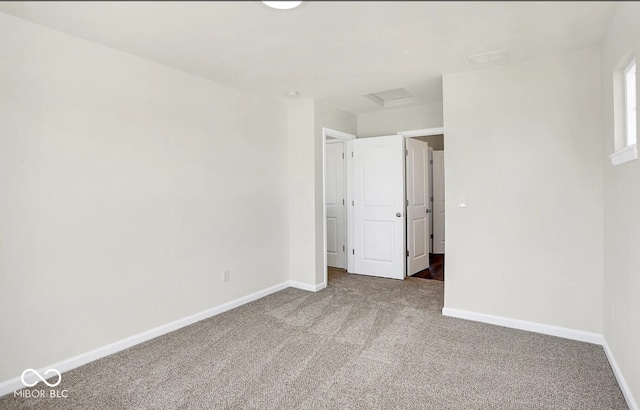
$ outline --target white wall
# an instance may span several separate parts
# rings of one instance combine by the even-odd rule
[[[318,100],[300,100],[287,104],[289,152],[289,160],[290,208],[289,231],[290,236],[289,267],[291,279],[304,285],[308,288],[314,288],[324,282],[323,220],[322,151],[322,128],[325,127],[355,135],[357,130],[357,119],[355,115],[338,109]]]
[[[640,338],[640,255],[637,248],[640,243],[640,160],[634,161],[617,166],[612,165],[607,155],[614,153],[613,110],[613,73],[620,63],[626,63],[633,54],[640,63],[640,3],[632,2],[622,2],[619,6],[603,43],[604,123],[604,152],[601,158],[604,167],[604,335],[637,402],[640,398],[640,349],[638,345]]]
[[[374,112],[361,114],[357,116],[357,134],[359,138],[377,136],[392,135],[398,132],[411,130],[442,127],[443,123],[443,107],[441,103],[434,104],[425,104],[399,108],[379,110]]]
[[[314,100],[301,100],[287,104],[288,163],[289,205],[289,269],[291,280],[315,287],[316,253],[315,216],[315,179],[314,112]]]
[[[600,334],[602,330],[603,213],[601,68],[599,47],[565,54],[444,76],[444,123],[446,131],[446,202],[447,258],[445,296],[446,307],[580,330]],[[457,208],[459,195],[466,195],[467,208]]]
[[[18,376],[25,369],[48,365],[149,329],[289,280],[288,256],[285,107],[190,74],[59,33],[0,13],[0,260],[0,382]],[[231,282],[221,283],[221,269],[231,269]]]

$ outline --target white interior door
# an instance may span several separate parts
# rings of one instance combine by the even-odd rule
[[[433,253],[445,253],[445,190],[444,167],[444,151],[433,151],[433,183],[434,187],[433,222]]]
[[[395,135],[354,140],[352,144],[353,152],[353,207],[353,253],[354,267],[348,269],[354,273],[400,279],[404,279],[405,243],[404,200],[404,147],[402,136]]]
[[[406,178],[407,216],[407,274],[412,275],[429,267],[430,232],[429,223],[430,204],[429,189],[430,178],[429,173],[429,148],[426,142],[407,137],[406,142]]]
[[[429,233],[428,231],[429,239],[429,252],[430,254],[434,253],[433,248],[434,239],[433,232],[434,223],[433,225],[434,194],[433,191],[434,187],[433,180],[433,151],[432,147],[429,147],[429,166],[428,164],[429,172],[429,208],[433,211],[428,214],[429,216]]]
[[[327,265],[331,267],[346,269],[346,236],[345,193],[345,159],[344,161],[345,143],[341,140],[331,140],[326,142],[325,161],[325,190],[326,212],[327,252]]]

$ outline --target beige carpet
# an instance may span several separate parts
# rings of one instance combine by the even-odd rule
[[[287,289],[252,303],[63,374],[63,383],[56,388],[69,390],[68,399],[15,399],[12,394],[0,399],[0,408],[76,409],[167,409],[178,408],[229,409],[628,409],[601,347],[594,345],[446,317],[440,314],[443,303],[443,283],[421,279],[399,281],[344,274],[332,274],[329,287],[318,293]]]

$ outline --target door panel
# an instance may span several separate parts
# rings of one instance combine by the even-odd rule
[[[383,221],[369,221],[365,220],[363,223],[363,259],[366,261],[376,261],[393,262],[393,222]]]
[[[433,169],[434,199],[434,204],[433,219],[434,227],[433,232],[434,236],[433,253],[445,253],[445,190],[444,167],[444,151],[433,151]]]
[[[393,179],[388,177],[393,174],[393,162],[389,160],[389,149],[385,146],[364,148],[362,154],[363,169],[366,171],[363,176],[363,200],[365,206],[374,206],[378,207],[393,206],[393,196],[394,192],[393,185]]]
[[[353,140],[353,218],[354,262],[353,273],[400,279],[404,278],[405,229],[404,218],[404,154],[402,136],[388,136]]]
[[[427,218],[421,217],[413,220],[413,225],[412,227],[413,233],[412,237],[413,241],[410,248],[410,256],[411,254],[415,255],[413,259],[420,258],[424,257],[428,252],[428,243],[426,235],[421,234],[422,232],[427,231]]]
[[[408,231],[407,242],[409,254],[407,258],[407,274],[412,275],[429,267],[429,250],[430,246],[429,211],[429,190],[429,148],[427,143],[408,137],[406,141],[407,157],[406,161],[407,203],[407,227]]]
[[[338,243],[337,220],[337,218],[332,217],[327,217],[327,254],[337,255]]]
[[[346,254],[345,250],[346,236],[346,229],[344,195],[344,141],[331,141],[326,143],[325,160],[325,189],[326,211],[327,247],[327,265],[331,267],[346,268]]]

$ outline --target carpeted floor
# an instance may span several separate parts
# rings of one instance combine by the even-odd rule
[[[0,408],[149,409],[195,408],[210,409],[623,409],[627,407],[603,351],[599,346],[441,316],[444,283],[412,278],[399,281],[332,272],[328,288],[316,294],[290,288],[244,306],[65,373],[59,389],[68,389],[69,397],[65,399],[17,399],[11,394],[0,399]]]

